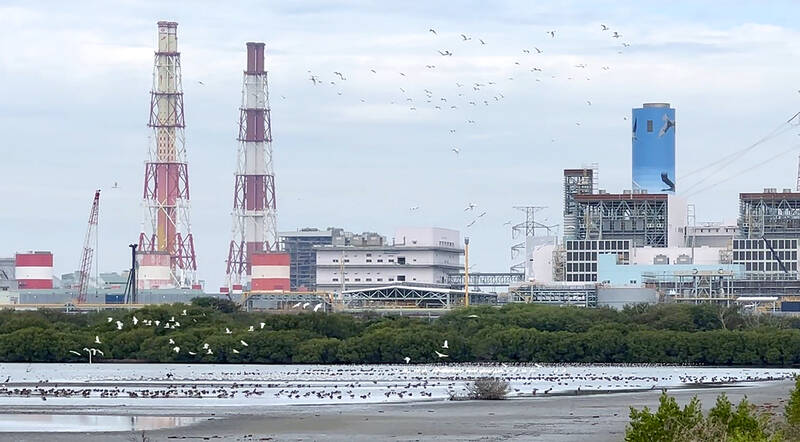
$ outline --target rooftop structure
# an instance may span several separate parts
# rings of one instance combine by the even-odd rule
[[[739,193],[739,213],[738,224],[741,236],[745,238],[778,237],[800,237],[800,192],[793,192],[789,189],[784,189],[782,193],[773,188],[768,188],[760,193]]]
[[[285,252],[290,255],[290,283],[292,291],[312,291],[316,289],[316,253],[315,246],[336,245],[344,246],[350,244],[353,234],[338,228],[329,228],[325,230],[321,230],[314,228],[306,228],[293,232],[280,232],[279,236]]]

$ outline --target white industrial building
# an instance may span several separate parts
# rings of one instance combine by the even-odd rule
[[[448,275],[459,272],[462,268],[462,259],[464,252],[458,231],[444,228],[398,228],[390,245],[387,241],[373,241],[363,244],[316,246],[316,278],[317,290],[338,293],[348,290],[395,285],[424,285],[445,287],[448,283]]]

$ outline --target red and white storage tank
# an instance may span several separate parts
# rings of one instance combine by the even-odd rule
[[[174,287],[171,271],[170,261],[171,257],[168,252],[146,252],[137,254],[138,267],[137,274],[137,287],[140,289],[148,289],[169,288]]]
[[[18,282],[20,289],[53,289],[53,256],[51,252],[45,251],[35,251],[37,252],[17,253],[15,257],[15,276]]]
[[[290,257],[288,253],[254,253],[250,255],[251,257],[251,291],[286,291],[290,290]]]

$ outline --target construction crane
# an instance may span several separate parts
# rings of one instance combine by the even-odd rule
[[[82,304],[86,302],[87,291],[90,272],[94,250],[92,246],[92,239],[95,237],[98,220],[98,215],[100,191],[98,188],[95,193],[89,217],[88,226],[81,258],[81,264],[79,276],[78,296],[77,303]]]

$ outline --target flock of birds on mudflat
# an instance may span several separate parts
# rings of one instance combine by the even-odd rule
[[[260,401],[268,404],[281,403],[285,404],[366,403],[448,399],[465,396],[468,382],[484,376],[495,376],[509,382],[509,395],[516,397],[535,397],[553,395],[577,395],[607,392],[682,388],[696,385],[723,384],[790,379],[794,373],[789,370],[752,369],[748,370],[687,368],[682,372],[676,367],[652,365],[590,366],[560,364],[496,363],[477,364],[412,366],[400,365],[372,366],[278,366],[224,371],[233,367],[188,366],[177,368],[156,368],[157,374],[135,377],[140,371],[112,365],[95,366],[101,371],[90,374],[92,379],[25,380],[12,382],[11,375],[0,386],[0,398],[40,398],[43,402],[53,398],[100,399],[207,399]]]
[[[436,91],[434,86],[413,86],[414,75],[411,71],[367,66],[365,72],[350,74],[341,69],[326,73],[307,70],[308,80],[313,88],[330,88],[340,97],[349,93],[343,86],[349,82],[353,82],[353,77],[373,79],[380,77],[384,81],[388,79],[397,81],[397,88],[390,98],[380,98],[378,103],[396,106],[410,112],[431,111],[435,113],[466,111],[456,115],[462,115],[464,128],[468,129],[477,126],[481,117],[478,109],[501,104],[506,98],[502,91],[503,85],[515,80],[543,82],[559,79],[590,81],[591,68],[586,62],[575,63],[567,73],[558,72],[555,68],[546,67],[545,59],[554,41],[562,34],[556,30],[548,30],[544,34],[542,43],[520,49],[508,66],[493,66],[507,69],[506,73],[492,78],[452,80],[456,90]],[[427,79],[426,74],[446,75],[453,66],[452,60],[458,59],[464,45],[482,48],[484,54],[499,55],[492,52],[492,43],[482,38],[462,33],[450,36],[430,27],[427,32],[439,47],[426,60],[438,57],[442,63],[429,61],[424,64],[424,70],[420,61],[418,79]],[[622,39],[624,35],[604,24],[600,24],[598,31],[612,42],[619,55],[632,45]],[[452,141],[447,148],[458,158],[464,151],[457,141]],[[458,140],[456,135],[463,129],[449,123],[447,130],[452,140]],[[484,210],[466,224],[469,229],[487,214]],[[610,65],[601,64],[597,73],[611,71]],[[373,100],[361,95],[358,99],[360,103],[371,104]],[[470,202],[465,211],[473,211],[478,205]],[[421,209],[420,205],[409,206],[409,211],[414,212]],[[586,99],[581,105],[592,106],[592,99]],[[580,127],[582,122],[576,121],[575,126]]]

